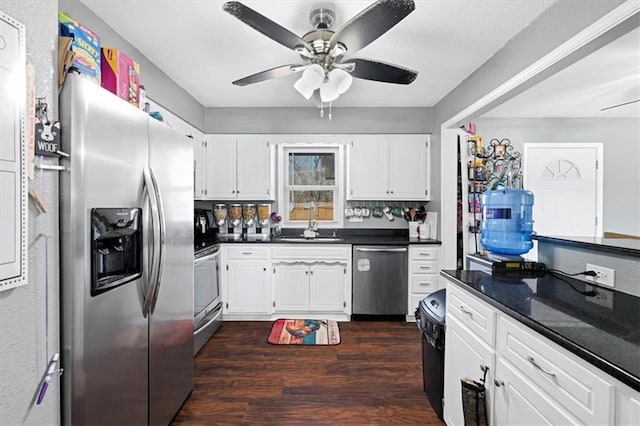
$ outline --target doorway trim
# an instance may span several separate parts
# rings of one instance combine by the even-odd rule
[[[640,2],[629,0],[619,6],[516,75],[469,106],[441,124],[441,201],[442,217],[441,224],[442,258],[441,269],[455,269],[457,257],[456,252],[456,241],[457,201],[456,197],[457,171],[457,137],[463,124],[471,118],[479,115],[493,108],[553,74],[590,53],[589,48],[601,37],[609,36],[613,40],[619,36],[614,30],[640,12]]]

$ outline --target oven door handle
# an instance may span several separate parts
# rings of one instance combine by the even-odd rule
[[[208,261],[210,261],[218,257],[219,257],[219,251],[212,253],[199,258],[194,259],[194,266],[197,266],[202,263]]]
[[[221,312],[222,308],[222,304],[219,304],[214,310],[210,312],[207,316],[211,315],[212,313],[215,315],[212,315],[211,319],[201,326],[195,331],[194,332],[194,336],[196,336],[203,331],[212,323],[217,320],[219,315],[217,315]]]

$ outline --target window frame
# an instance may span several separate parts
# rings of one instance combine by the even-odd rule
[[[344,194],[344,174],[345,154],[344,144],[336,143],[280,143],[278,147],[278,193],[277,202],[278,200],[278,209],[282,218],[281,226],[289,228],[295,228],[306,229],[308,225],[308,220],[301,220],[291,221],[289,218],[289,191],[302,189],[297,185],[289,186],[288,182],[289,172],[288,154],[293,153],[333,153],[335,157],[333,208],[333,220],[328,221],[316,220],[317,227],[320,229],[325,228],[339,228],[343,226]],[[327,186],[312,186],[304,186],[304,190],[327,190]]]

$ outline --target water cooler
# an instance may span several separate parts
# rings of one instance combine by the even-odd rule
[[[533,226],[532,209],[534,201],[534,196],[530,191],[514,189],[488,190],[482,196],[481,244],[492,254],[509,257],[517,257],[529,251],[533,246],[532,236],[533,232]]]

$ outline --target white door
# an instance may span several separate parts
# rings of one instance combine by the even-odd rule
[[[533,219],[535,232],[540,235],[595,237],[602,237],[602,201],[603,175],[602,164],[603,148],[601,143],[524,143],[524,188],[534,193]]]

